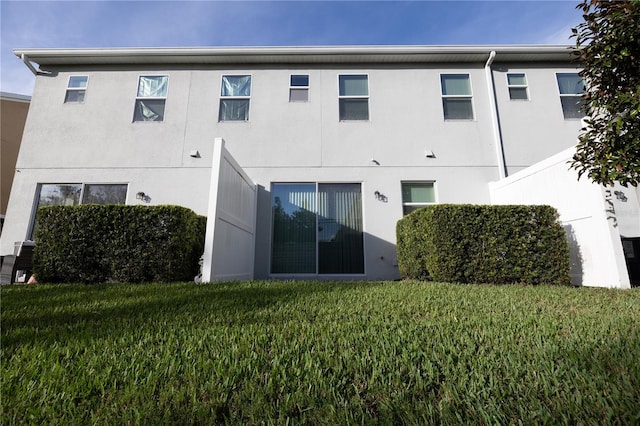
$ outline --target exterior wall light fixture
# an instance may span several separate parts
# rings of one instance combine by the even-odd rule
[[[387,196],[376,190],[374,193],[375,198],[378,200],[386,203],[388,200]]]
[[[136,199],[140,200],[146,203],[149,203],[151,199],[148,195],[141,191],[136,194]]]

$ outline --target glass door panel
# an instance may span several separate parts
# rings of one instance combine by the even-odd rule
[[[320,274],[359,274],[364,273],[364,264],[362,204],[360,184],[318,184],[318,270]]]
[[[272,184],[272,202],[273,230],[271,268],[271,273],[316,273],[316,184]]]

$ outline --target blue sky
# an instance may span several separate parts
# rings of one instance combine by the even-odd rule
[[[438,45],[569,44],[571,29],[581,22],[581,12],[575,9],[579,0],[449,1],[416,0],[412,1],[325,1],[266,1],[202,1],[14,1],[0,0],[0,73],[0,91],[31,95],[35,76],[11,53],[14,48],[151,47],[201,46],[397,45]]]

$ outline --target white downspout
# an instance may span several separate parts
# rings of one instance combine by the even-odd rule
[[[39,70],[38,71],[28,59],[28,57],[23,52],[20,57],[23,62],[35,76],[42,75],[49,75],[52,73],[51,72]]]
[[[492,122],[493,134],[497,159],[499,179],[503,179],[507,176],[505,162],[502,139],[500,129],[496,98],[493,76],[491,67],[496,55],[496,51],[491,51],[488,59],[484,67],[486,76]]]
[[[25,54],[21,54],[21,58],[23,62],[36,77],[38,75],[38,71],[29,61],[26,55]]]

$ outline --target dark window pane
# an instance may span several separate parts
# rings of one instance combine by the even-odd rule
[[[71,206],[79,204],[82,185],[80,184],[41,184],[38,196],[37,208],[44,206]],[[33,240],[37,233],[37,223],[36,219],[37,215],[37,210],[31,228],[30,239]]]
[[[453,75],[441,75],[441,79],[442,95],[471,95],[471,89],[470,84],[469,75],[465,74],[457,74]]]
[[[585,89],[584,83],[582,79],[578,73],[557,73],[557,78],[560,94],[580,94],[584,93]]]
[[[434,187],[432,182],[411,182],[402,184],[402,198],[404,203],[431,203],[435,201]]]
[[[339,110],[340,120],[369,120],[368,99],[339,99]]]
[[[316,273],[316,199],[315,184],[272,184],[273,235],[272,244],[271,273]]]
[[[562,107],[565,120],[566,119],[581,119],[584,115],[580,110],[584,102],[583,98],[576,96],[562,96],[561,99]]]
[[[220,104],[220,112],[219,121],[248,121],[249,105],[249,99],[221,99]]]
[[[83,204],[123,204],[126,202],[127,186],[126,184],[86,184],[83,195]]]
[[[368,96],[368,76],[364,75],[340,75],[339,78],[339,96]]]
[[[472,104],[471,99],[463,98],[443,98],[444,118],[447,119],[462,119],[469,120],[473,119],[473,115]]]
[[[68,87],[71,88],[86,88],[87,84],[88,78],[87,76],[72,76],[69,78],[69,82]]]
[[[523,86],[527,84],[525,74],[507,74],[507,78],[509,86],[510,85],[523,85]]]
[[[404,207],[403,205],[403,215],[406,215],[416,210],[425,207],[423,206],[409,206],[405,205]]]
[[[138,99],[135,104],[134,121],[163,121],[164,116],[165,104],[165,99],[150,99],[142,100]]]
[[[361,184],[318,184],[318,273],[323,274],[364,274],[363,222],[362,213]]]
[[[84,102],[85,92],[85,90],[68,90],[66,93],[65,99],[64,103],[80,103]]]
[[[291,75],[291,86],[309,86],[309,76],[307,75]]]
[[[510,87],[509,90],[510,99],[513,100],[528,100],[527,89],[525,88],[520,88]]]

